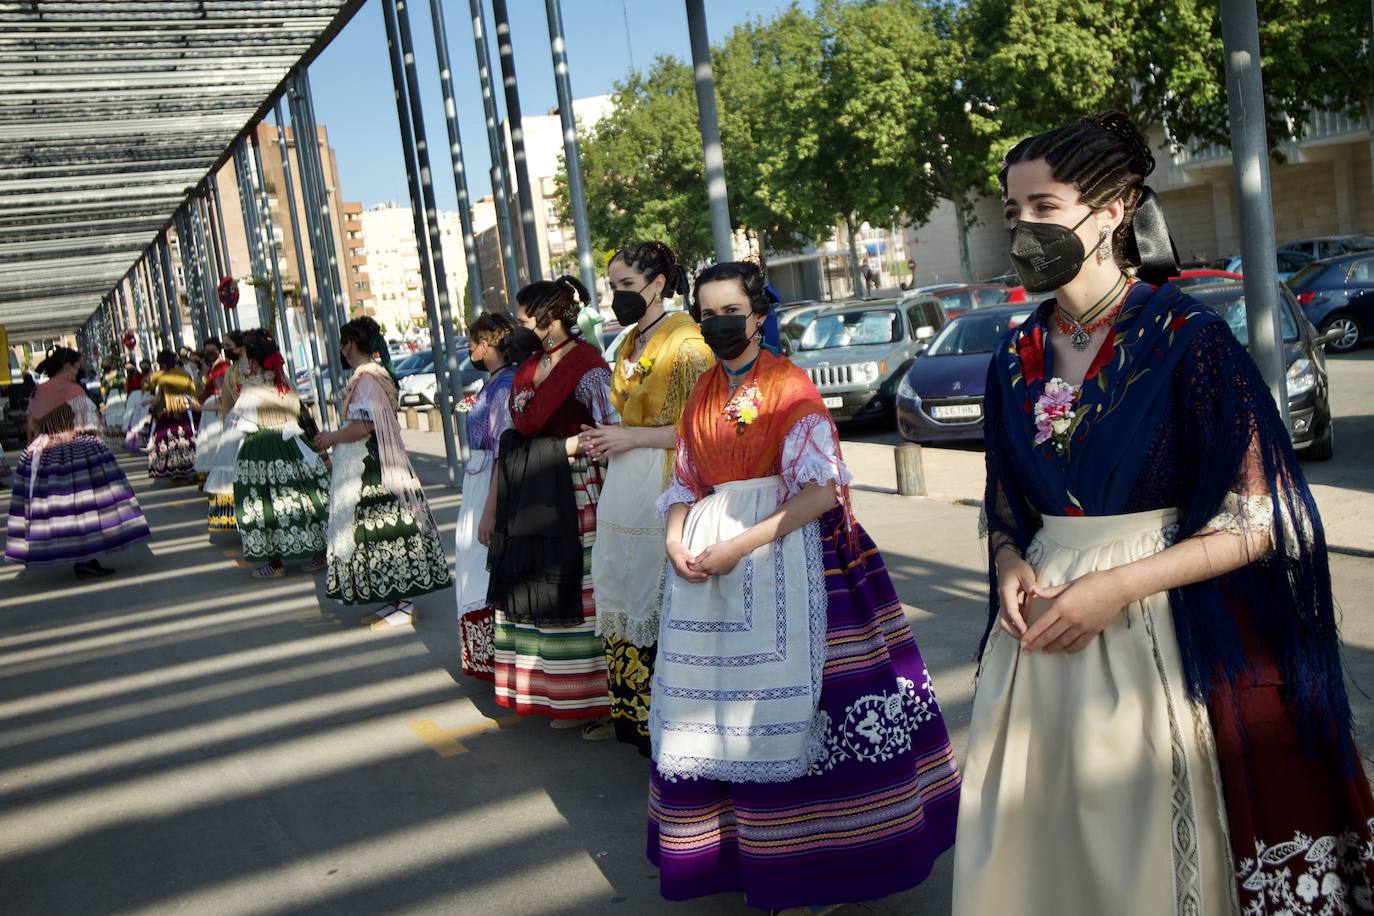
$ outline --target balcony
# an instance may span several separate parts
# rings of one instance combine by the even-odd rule
[[[1305,136],[1300,141],[1291,141],[1280,144],[1278,150],[1290,159],[1299,159],[1302,150],[1331,144],[1347,142],[1367,134],[1368,126],[1362,121],[1337,112],[1316,112],[1310,118]],[[1222,145],[1199,145],[1186,148],[1174,156],[1175,164],[1181,168],[1199,167],[1223,164],[1230,161],[1231,153],[1229,147]]]

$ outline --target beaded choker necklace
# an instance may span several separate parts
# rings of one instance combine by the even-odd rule
[[[1085,312],[1083,316],[1076,320],[1065,316],[1060,304],[1056,301],[1055,314],[1057,329],[1061,334],[1069,336],[1071,344],[1076,351],[1082,352],[1087,348],[1092,334],[1112,320],[1120,304],[1124,303],[1125,296],[1133,282],[1122,274],[1109,292]]]

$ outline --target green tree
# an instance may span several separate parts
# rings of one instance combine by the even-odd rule
[[[691,69],[675,57],[661,56],[644,74],[634,70],[615,89],[612,112],[580,136],[580,152],[587,194],[588,217],[594,249],[611,250],[637,239],[665,240],[686,263],[707,259],[712,251],[700,136],[697,130],[695,92]],[[564,172],[557,177],[561,220],[568,226],[572,222]]]

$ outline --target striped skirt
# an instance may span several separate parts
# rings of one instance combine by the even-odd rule
[[[960,777],[943,719],[920,653],[876,547],[857,525],[854,549],[839,528],[843,514],[834,509],[821,519],[822,552],[827,584],[827,651],[820,705],[826,727],[819,756],[807,775],[787,782],[729,782],[684,778],[670,781],[651,769],[647,855],[660,870],[660,893],[671,901],[742,890],[751,906],[766,909],[837,904],[878,899],[919,885],[930,873],[938,856],[954,844]]]
[[[547,628],[507,621],[498,610],[494,621],[495,701],[522,714],[540,714],[555,718],[579,718],[609,714],[610,706],[603,639],[595,633],[595,609],[590,572],[591,553],[596,531],[596,505],[602,482],[601,466],[584,458],[572,459],[572,475],[583,556],[582,606],[584,623],[570,628]]]
[[[149,538],[151,532],[128,479],[101,438],[93,432],[80,434],[68,442],[49,445],[40,452],[35,473],[33,447],[23,450],[12,484],[5,553],[6,559],[24,565],[65,564],[83,562]]]

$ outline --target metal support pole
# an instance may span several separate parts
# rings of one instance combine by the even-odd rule
[[[316,180],[310,151],[314,146],[302,142],[301,137],[311,135],[304,112],[305,105],[300,89],[302,79],[299,73],[288,84],[288,102],[297,154],[297,164],[301,178],[301,196],[310,238],[311,259],[316,283],[315,288],[320,304],[319,312],[326,337],[325,356],[337,407],[341,407],[343,369],[337,356],[341,325],[338,292],[334,287],[325,250],[326,242],[319,208],[320,186]]]
[[[461,402],[463,395],[457,352],[460,348],[455,332],[447,273],[434,189],[408,10],[408,0],[392,0],[397,20],[410,118],[412,125],[418,179],[424,207],[424,223],[428,236],[438,304],[439,324],[431,334],[432,344],[438,341],[442,331],[442,350],[446,371],[438,382],[448,384],[452,404]]]
[[[177,235],[177,248],[181,262],[186,289],[187,305],[195,347],[207,336],[202,315],[198,314],[197,303],[203,298],[203,287],[196,269],[196,257],[193,249],[185,210],[180,210],[173,216]]]
[[[529,175],[510,26],[506,0],[492,0],[499,59],[502,76],[513,157],[527,276],[531,282],[543,279],[541,256]]]
[[[280,342],[294,383],[296,368],[295,352],[293,348],[289,314],[287,310],[276,247],[275,230],[271,219],[270,204],[256,130],[251,135],[251,145],[250,154],[258,189],[263,223],[265,231],[265,241],[281,333]]]
[[[482,309],[482,284],[480,263],[474,234],[469,192],[467,184],[464,158],[456,115],[456,107],[446,28],[441,0],[429,0],[431,13],[450,150],[467,271],[469,306],[464,311],[464,324],[470,326]]]
[[[483,0],[470,0],[470,9],[492,166],[491,171],[493,197],[496,208],[502,265],[507,287],[507,311],[513,311],[515,297],[520,285],[513,247],[512,227],[506,178],[506,162],[503,154],[495,99],[492,86],[490,56],[485,34]]]
[[[589,223],[573,105],[573,99],[563,26],[560,0],[546,0],[546,10],[559,110],[564,142],[565,163],[581,279],[591,296],[590,307],[597,308],[596,275],[592,257]]]
[[[233,268],[231,254],[229,249],[218,180],[218,171],[211,177],[210,184],[215,220],[213,224],[218,246],[222,253],[223,260],[220,269],[220,279],[226,276],[236,277]],[[227,309],[226,320],[229,327],[234,330],[239,330],[240,325],[236,309]]]
[[[384,0],[382,6],[406,173],[408,182],[417,248],[421,264],[421,276],[431,334],[431,346],[437,356],[441,330],[435,285],[445,282],[442,269],[432,271],[429,249],[425,240],[426,217],[420,178],[415,164],[416,152],[411,114],[408,110],[411,92],[407,85],[398,33],[396,0]],[[450,487],[458,483],[457,456],[447,365],[437,357],[434,363],[437,378],[436,395],[445,448]]]
[[[177,351],[184,343],[184,339],[180,305],[177,292],[176,279],[171,260],[169,240],[165,231],[159,238],[159,251],[163,269],[163,278],[167,292],[166,304],[169,314],[174,343],[170,349]]]
[[[733,234],[731,229],[719,126],[714,90],[711,56],[704,11],[704,0],[686,0],[686,7],[695,78],[700,130],[703,148],[712,236],[717,262],[733,260]]]
[[[146,254],[135,267],[135,276],[138,282],[135,288],[135,303],[139,313],[142,332],[142,348],[144,358],[151,358],[154,351],[154,326],[156,322],[154,318],[155,307],[151,294],[152,285],[149,275],[149,264]]]
[[[302,148],[307,150],[311,161],[318,198],[318,209],[320,217],[320,226],[325,242],[323,253],[329,269],[329,278],[334,290],[337,313],[337,325],[340,327],[349,320],[349,305],[351,301],[339,264],[332,211],[326,172],[319,148],[319,132],[313,105],[313,97],[307,71],[302,69],[297,72],[297,82],[301,96],[301,112],[303,116],[309,143],[302,145],[297,137],[298,156]]]
[[[311,296],[296,210],[294,183],[286,138],[286,130],[281,102],[278,98],[273,105],[277,129],[278,147],[284,182],[284,206],[288,214],[299,283],[299,294],[306,327],[316,399],[323,422],[328,423],[328,416],[324,406],[327,402],[323,379],[314,312],[314,304]]]
[[[219,306],[216,289],[219,275],[218,258],[212,248],[206,227],[207,217],[206,202],[204,196],[197,196],[191,200],[191,220],[194,240],[199,254],[199,263],[201,267],[202,285],[205,291],[205,310],[208,324],[209,336],[222,340],[224,335],[223,320],[223,309]]]
[[[264,300],[266,293],[260,283],[267,278],[266,253],[263,246],[256,195],[250,168],[247,162],[246,143],[241,143],[233,150],[233,156],[245,228],[247,233],[250,264],[260,327],[270,328],[272,324],[271,309]]]
[[[1287,427],[1289,423],[1279,299],[1269,165],[1256,0],[1220,0],[1234,175],[1235,179],[1250,352],[1272,394]]]
[[[163,269],[160,257],[160,238],[154,242],[151,252],[149,279],[157,312],[158,324],[160,332],[159,350],[173,349],[169,313],[166,302],[167,287],[163,277]]]

